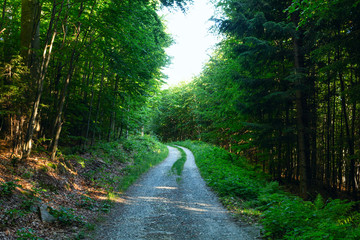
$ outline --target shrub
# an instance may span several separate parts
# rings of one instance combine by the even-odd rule
[[[87,196],[82,195],[80,200],[75,204],[79,207],[84,208],[88,210],[93,210],[96,206],[96,201],[91,198]]]
[[[62,225],[70,225],[74,223],[80,223],[82,222],[82,218],[78,216],[73,213],[74,209],[62,207],[59,209],[50,208],[50,214],[54,216]]]
[[[33,230],[30,228],[22,228],[18,230],[17,231],[17,236],[18,234],[17,240],[42,240],[42,238],[37,237]]]
[[[22,217],[25,213],[24,211],[14,208],[12,209],[10,209],[6,210],[2,216],[0,216],[0,223],[3,225],[9,225],[13,224],[16,220]]]
[[[7,197],[12,195],[14,190],[17,188],[15,187],[20,187],[22,186],[17,184],[18,180],[14,180],[16,181],[12,181],[4,182],[4,183],[0,185],[0,196],[7,196]]]
[[[111,208],[112,205],[110,201],[107,201],[103,203],[100,209],[101,211],[105,212],[109,212]]]
[[[359,228],[359,213],[357,213],[352,211],[354,204],[353,202],[346,202],[338,199],[334,200],[329,200],[326,204],[321,203],[322,197],[318,196],[314,203],[308,201],[304,201],[297,197],[284,197],[281,202],[274,204],[268,210],[264,211],[262,223],[265,230],[265,236],[274,239],[359,239],[360,235]]]
[[[26,212],[34,211],[35,209],[36,204],[40,201],[40,199],[36,197],[31,196],[27,198],[24,198],[20,206],[23,210],[28,211]]]

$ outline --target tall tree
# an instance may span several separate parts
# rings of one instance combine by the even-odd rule
[[[172,125],[166,124],[166,118],[159,119],[160,125],[157,132],[165,138],[171,130],[179,137],[186,128],[181,124],[181,119],[197,119],[196,124],[190,126],[194,131],[185,137],[194,139],[199,138],[226,147],[239,153],[246,154],[254,161],[262,164],[264,170],[280,181],[294,182],[299,185],[299,191],[304,198],[312,197],[317,188],[327,188],[332,195],[336,195],[339,191],[350,193],[354,199],[358,198],[360,175],[357,166],[359,162],[359,152],[355,146],[360,142],[358,125],[360,120],[358,116],[359,106],[359,45],[355,43],[358,37],[360,4],[358,0],[313,1],[247,0],[220,0],[217,7],[223,12],[222,18],[215,19],[217,27],[223,35],[224,39],[201,75],[188,86],[182,86],[183,92],[192,97],[183,97],[191,102],[192,108],[185,107],[182,99],[178,99],[170,93],[176,89],[165,92],[159,109],[168,109],[163,112],[164,116],[171,116]],[[194,129],[200,129],[199,135]],[[170,115],[167,111],[175,113]]]
[[[35,1],[6,0],[1,5],[0,34],[0,86],[1,90],[0,103],[1,136],[10,136],[17,151],[21,145],[24,159],[30,155],[33,144],[42,141],[48,145],[54,158],[58,144],[66,143],[87,144],[90,137],[116,139],[124,129],[136,132],[143,123],[139,115],[146,114],[142,105],[146,104],[149,97],[159,90],[162,80],[161,67],[169,62],[164,49],[171,43],[161,19],[157,14],[157,10],[162,6],[179,8],[185,10],[190,0],[174,0],[152,1],[148,0],[124,1],[109,1],[97,0],[68,2],[63,0]],[[63,140],[60,136],[61,132],[65,132]],[[131,121],[132,116],[137,120]],[[21,61],[19,55],[23,56]]]
[[[24,142],[23,151],[23,158],[28,158],[31,152],[32,144],[32,139],[35,128],[35,123],[38,117],[38,113],[41,99],[43,91],[43,87],[49,63],[51,56],[52,50],[56,35],[56,28],[59,17],[58,15],[61,13],[64,1],[61,2],[59,13],[57,13],[57,4],[55,0],[54,0],[52,4],[52,12],[50,21],[46,37],[45,44],[42,56],[39,73],[32,76],[38,79],[35,84],[37,87],[35,98],[32,109]],[[36,64],[36,62],[33,63]],[[37,66],[34,67],[37,68]]]

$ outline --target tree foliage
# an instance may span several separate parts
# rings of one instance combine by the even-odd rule
[[[49,150],[54,158],[58,144],[73,145],[88,145],[99,139],[114,140],[133,132],[140,132],[146,121],[148,98],[160,90],[163,77],[161,70],[169,61],[164,49],[172,43],[171,37],[166,33],[163,21],[156,11],[161,7],[178,7],[184,11],[189,0],[161,1],[144,0],[128,1],[78,0],[74,1],[54,0],[29,1],[8,0],[1,3],[0,30],[0,87],[1,91],[0,106],[1,137],[12,141],[13,151],[27,157],[37,139],[44,139]]]
[[[360,5],[356,0],[326,1],[298,0],[290,1],[268,0],[220,0],[216,5],[223,14],[215,20],[215,26],[224,37],[217,50],[200,75],[187,85],[179,87],[184,91],[179,92],[175,89],[168,90],[164,95],[159,109],[171,117],[172,124],[166,126],[165,119],[159,119],[159,126],[163,127],[158,133],[167,140],[188,138],[204,140],[227,148],[236,153],[246,154],[253,162],[261,164],[264,170],[280,181],[300,183],[300,193],[305,197],[315,197],[312,193],[315,189],[325,189],[333,196],[340,192],[347,192],[354,198],[358,198],[359,167],[359,103],[359,47],[356,42],[359,37],[359,22]],[[183,120],[187,119],[193,119],[192,123],[184,127]],[[172,129],[181,129],[172,133],[170,138],[166,135]],[[181,136],[184,131],[190,134]]]

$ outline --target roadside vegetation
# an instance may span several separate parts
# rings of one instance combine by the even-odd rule
[[[172,146],[177,148],[180,152],[181,156],[172,166],[171,169],[172,173],[177,175],[180,176],[181,176],[184,166],[184,165],[186,161],[186,154],[184,150],[178,146],[174,145],[172,145]]]
[[[83,239],[94,230],[97,222],[104,218],[114,204],[122,202],[121,193],[127,189],[138,177],[150,168],[165,159],[168,153],[168,148],[149,136],[130,137],[117,142],[101,142],[81,153],[73,153],[74,148],[62,148],[63,153],[58,155],[56,160],[50,160],[46,152],[39,150],[26,160],[19,161],[14,157],[5,157],[3,153],[0,160],[0,239]],[[47,220],[41,219],[39,215],[41,206],[52,216]]]
[[[186,155],[185,151],[180,147],[176,145],[170,143],[169,145],[178,149],[181,155],[180,158],[175,161],[171,168],[171,174],[176,175],[177,175],[176,181],[178,182],[176,183],[180,183],[180,182],[182,178],[181,176],[184,168],[184,164],[185,164],[187,158]]]
[[[284,191],[276,181],[270,181],[272,177],[263,172],[259,166],[249,164],[245,158],[238,156],[218,147],[213,146],[199,141],[176,142],[176,144],[189,148],[193,153],[198,167],[202,176],[210,187],[216,192],[221,199],[222,203],[238,218],[249,223],[261,223],[263,230],[263,237],[266,239],[360,239],[359,212],[355,210],[355,202],[348,201],[337,199],[324,199],[319,193],[314,201],[305,201],[301,198]]]

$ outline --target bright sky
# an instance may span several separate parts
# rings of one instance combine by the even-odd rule
[[[179,10],[171,10],[170,12],[166,9],[161,10],[165,15],[165,19],[167,23],[167,31],[171,34],[175,41],[175,43],[169,48],[167,50],[168,55],[172,57],[171,65],[167,68],[164,68],[163,72],[168,76],[167,82],[169,87],[175,85],[182,81],[188,81],[201,72],[204,65],[207,62],[212,51],[212,48],[218,41],[217,37],[208,30],[212,26],[212,22],[208,20],[214,15],[214,6],[207,0],[194,0],[194,4],[190,5],[185,14]]]

